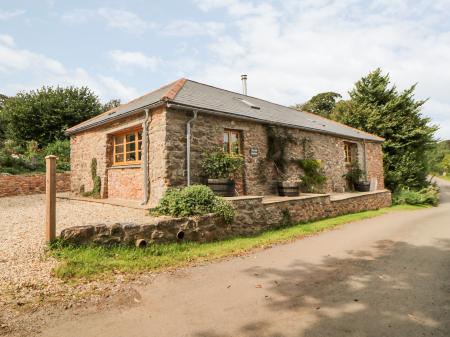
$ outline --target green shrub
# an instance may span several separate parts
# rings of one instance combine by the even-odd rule
[[[219,197],[217,197],[209,187],[202,185],[194,185],[183,188],[174,188],[167,190],[156,208],[152,210],[152,214],[157,215],[168,215],[176,217],[184,217],[198,215],[204,215],[210,213],[216,213],[222,217],[227,222],[231,222],[234,216],[234,211],[231,205],[225,200]]]
[[[420,205],[424,205],[429,204],[435,206],[437,206],[439,202],[439,187],[432,185],[427,187],[420,190],[414,190],[407,188],[403,188],[394,193],[393,198],[393,204],[401,204]]]
[[[234,154],[230,154],[221,150],[216,151],[205,154],[201,163],[203,174],[205,176],[212,179],[231,178],[241,170],[243,166],[244,161],[242,156]]]
[[[0,173],[16,174],[20,174],[45,171],[45,165],[44,158],[41,151],[39,149],[37,143],[33,141],[27,142],[26,148],[20,146],[16,143],[10,140],[6,140],[0,148]]]
[[[298,164],[305,174],[300,176],[300,178],[302,181],[302,185],[307,192],[313,192],[316,188],[320,188],[326,181],[326,177],[321,166],[321,161],[314,159],[303,159],[298,161]]]
[[[85,192],[84,189],[84,185],[82,185],[83,189],[83,191],[82,192],[80,187],[80,192],[82,196],[89,197],[100,198],[101,186],[101,179],[97,174],[97,162],[96,158],[92,158],[91,163],[91,176],[93,183],[93,187],[92,191],[89,191]]]
[[[46,155],[54,155],[58,157],[57,164],[57,169],[63,171],[70,171],[70,140],[56,140],[45,147],[43,151]]]
[[[359,164],[357,160],[351,164],[350,170],[345,174],[343,176],[347,181],[351,188],[353,188],[354,184],[358,183],[364,179],[366,174],[364,170],[361,169]]]

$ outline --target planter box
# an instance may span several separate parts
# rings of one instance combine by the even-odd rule
[[[361,192],[366,192],[370,191],[370,182],[357,182],[359,183],[354,183],[354,187],[356,191]]]
[[[300,190],[299,183],[282,182],[278,182],[278,183],[277,187],[279,196],[291,196],[289,197],[299,196],[300,192]]]
[[[216,195],[224,197],[230,197],[235,196],[235,183],[233,180],[225,179],[207,179],[207,184],[213,191]]]

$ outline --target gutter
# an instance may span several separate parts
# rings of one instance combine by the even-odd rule
[[[191,157],[191,123],[197,119],[198,110],[193,110],[194,116],[187,122],[186,127],[186,139],[187,159],[187,186],[191,185]],[[167,104],[168,108],[171,104]]]
[[[149,136],[148,129],[148,122],[151,121],[151,116],[149,119],[149,110],[147,107],[145,110],[145,119],[143,123],[142,146],[142,153],[143,159],[142,163],[143,175],[143,184],[144,198],[141,204],[141,205],[145,205],[148,201],[149,194],[148,173],[148,140]]]
[[[177,103],[167,103],[167,108],[182,109],[180,110],[195,111],[200,112],[208,114],[216,115],[230,118],[230,117],[242,120],[244,120],[267,124],[276,125],[313,132],[333,135],[340,138],[351,139],[360,141],[365,140],[373,142],[378,142],[382,143],[384,140],[382,139],[378,140],[367,138],[360,138],[344,135],[337,133],[329,131],[311,128],[279,122],[275,122],[263,119],[243,116],[227,112],[223,112],[215,110],[197,108],[194,106],[185,105]]]
[[[112,114],[111,117],[104,119],[100,119],[97,121],[92,123],[87,123],[84,125],[80,125],[80,127],[75,126],[66,130],[64,134],[67,136],[69,136],[82,131],[89,129],[120,119],[131,116],[134,114],[142,112],[145,109],[150,109],[165,105],[165,101],[158,101],[132,110],[131,110],[121,114]]]

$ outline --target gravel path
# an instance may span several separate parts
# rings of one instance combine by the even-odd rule
[[[56,263],[55,259],[47,257],[45,253],[44,234],[45,206],[44,195],[24,196],[0,198],[0,305],[7,297],[11,301],[11,296],[17,301],[22,301],[26,303],[33,300],[38,296],[49,293],[68,292],[68,287],[62,281],[51,276],[51,272]],[[146,211],[142,210],[89,202],[57,199],[57,235],[63,229],[67,227],[92,223],[100,223],[131,222],[140,223],[150,220],[150,217],[145,215]]]

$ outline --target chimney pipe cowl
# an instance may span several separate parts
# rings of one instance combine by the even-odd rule
[[[243,95],[247,95],[247,76],[246,74],[242,74],[241,76],[242,84]]]

